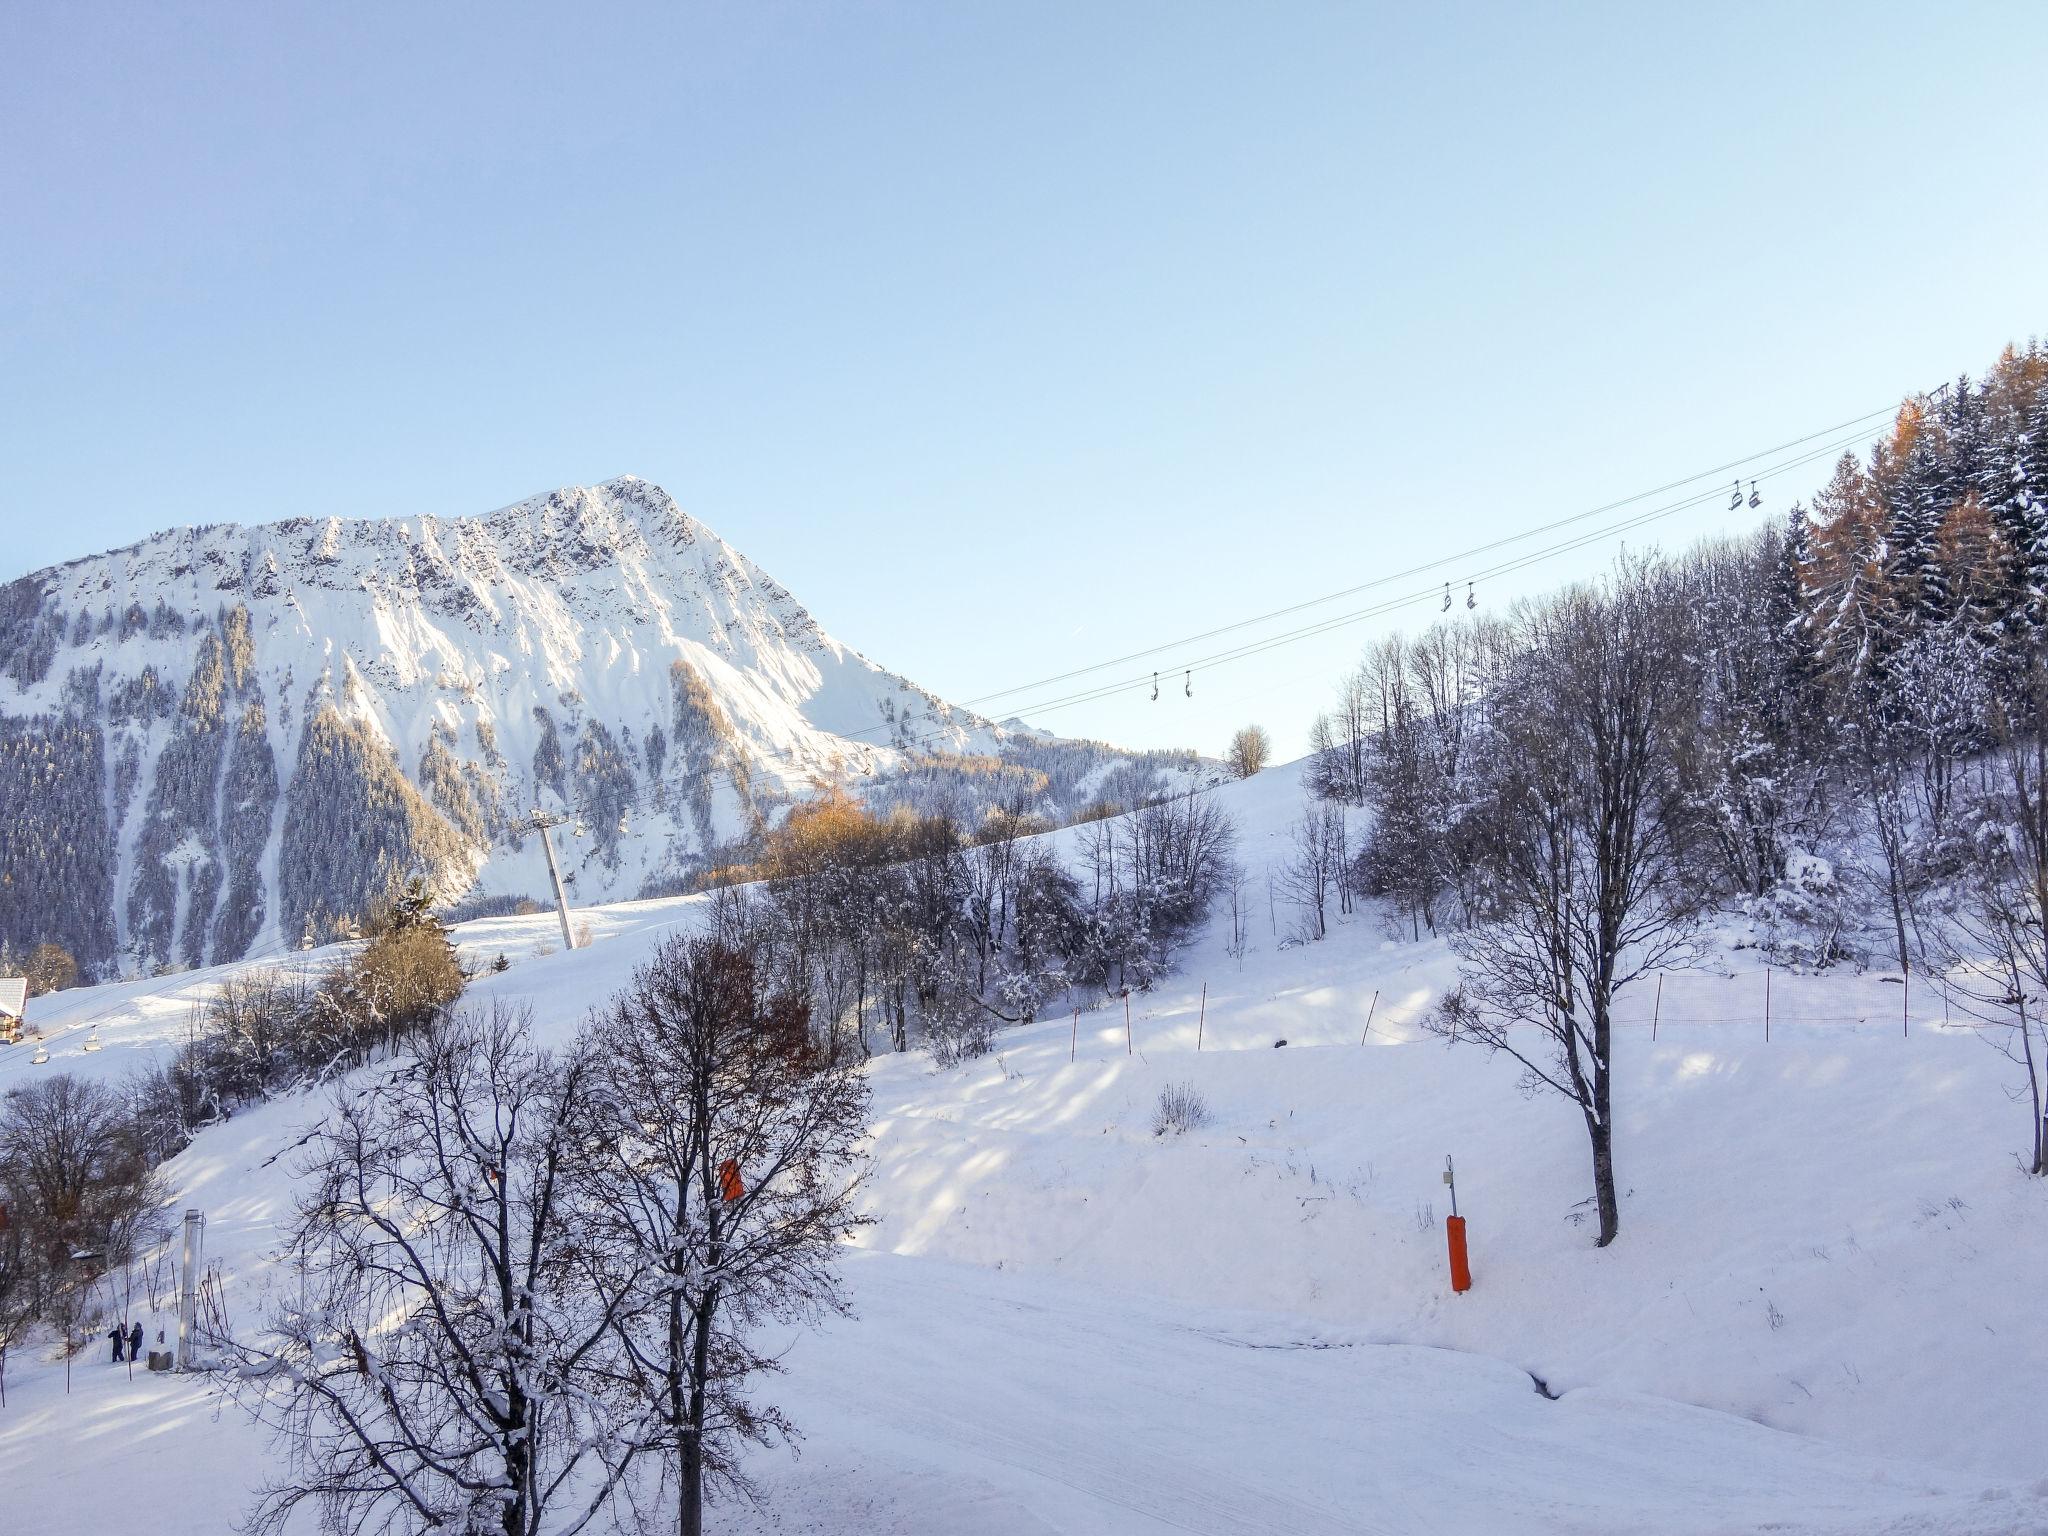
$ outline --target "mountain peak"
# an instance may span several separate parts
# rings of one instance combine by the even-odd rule
[[[1105,748],[1016,732],[951,705],[832,639],[784,587],[681,509],[659,485],[631,475],[544,492],[492,512],[451,517],[314,518],[183,528],[0,587],[0,802],[27,807],[40,836],[0,842],[0,940],[18,950],[51,938],[99,969],[219,960],[295,940],[308,921],[358,910],[397,872],[429,868],[445,894],[509,898],[546,889],[536,850],[503,840],[513,810],[543,802],[585,811],[594,834],[565,853],[576,900],[614,899],[684,886],[703,861],[821,781],[898,782],[900,794],[952,795],[962,815],[994,793],[1038,795],[1050,815],[1130,760]],[[932,751],[1003,758],[1005,775],[952,782],[928,766]]]

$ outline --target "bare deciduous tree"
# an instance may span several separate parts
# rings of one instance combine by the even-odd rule
[[[436,1022],[418,1043],[416,1058],[371,1082],[342,1090],[298,1160],[302,1194],[287,1224],[281,1257],[292,1276],[273,1296],[261,1336],[208,1340],[237,1364],[214,1381],[279,1438],[288,1469],[261,1493],[249,1523],[256,1533],[282,1533],[302,1506],[312,1505],[326,1529],[352,1535],[438,1529],[523,1536],[580,1531],[601,1511],[631,1459],[633,1428],[614,1425],[584,1378],[610,1340],[621,1293],[603,1291],[576,1240],[570,1171],[590,1129],[589,1063],[553,1058],[532,1046],[523,1015],[498,1010]]]
[[[1663,566],[1625,562],[1602,588],[1578,588],[1520,615],[1522,647],[1491,692],[1477,776],[1484,798],[1477,852],[1484,864],[1490,920],[1453,938],[1462,978],[1433,1019],[1437,1031],[1506,1051],[1522,1064],[1528,1089],[1555,1089],[1579,1108],[1590,1139],[1602,1247],[1618,1233],[1611,1093],[1613,1004],[1620,991],[1645,973],[1689,958],[1696,922],[1696,904],[1680,872],[1676,832],[1661,803],[1672,780],[1666,753],[1685,690],[1674,674],[1675,590]]]
[[[1282,890],[1301,912],[1303,937],[1314,941],[1326,937],[1328,930],[1328,907],[1333,891],[1339,893],[1348,912],[1348,887],[1345,883],[1348,856],[1345,812],[1339,803],[1311,798],[1292,830],[1292,852],[1282,871]]]
[[[1994,747],[1980,764],[1980,786],[1973,796],[1971,858],[1960,885],[1960,898],[1937,931],[1936,949],[1952,996],[1968,1012],[2001,1029],[1995,1043],[2025,1072],[2029,1115],[2028,1167],[2035,1176],[2048,1175],[2048,986],[2048,740],[2048,666],[2037,656],[1994,710]]]
[[[745,1487],[736,1462],[742,1445],[787,1437],[793,1428],[778,1410],[751,1400],[749,1387],[778,1363],[753,1343],[754,1330],[766,1322],[807,1321],[846,1309],[833,1261],[844,1238],[865,1221],[851,1207],[867,1110],[867,1085],[855,1062],[830,1057],[814,1043],[805,1004],[774,985],[774,961],[743,915],[721,923],[717,936],[672,940],[642,968],[602,1021],[595,1045],[603,1082],[600,1150],[585,1178],[594,1247],[624,1269],[618,1282],[633,1300],[614,1325],[621,1346],[610,1387],[646,1421],[642,1445],[659,1452],[676,1494],[681,1536],[701,1533],[707,1486]]]
[[[25,1313],[51,1316],[78,1293],[91,1275],[120,1267],[154,1239],[167,1194],[138,1144],[121,1096],[99,1083],[63,1074],[16,1087],[0,1103],[0,1197],[9,1207],[10,1242],[16,1255],[18,1296]]]
[[[1233,734],[1226,755],[1226,761],[1234,775],[1240,779],[1246,779],[1261,771],[1270,758],[1271,740],[1264,728],[1255,724],[1241,728]]]
[[[29,995],[33,997],[67,989],[77,985],[80,979],[80,969],[77,960],[59,944],[45,942],[36,946],[30,953],[20,973],[27,980]]]

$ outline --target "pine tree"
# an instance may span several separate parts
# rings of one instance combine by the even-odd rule
[[[1802,505],[1795,503],[1788,513],[1775,571],[1768,591],[1764,622],[1780,665],[1773,703],[1784,707],[1777,712],[1790,724],[1805,724],[1805,712],[1797,706],[1810,693],[1817,675],[1816,659],[1808,631],[1806,585],[1814,558],[1808,515]]]
[[[2015,411],[2001,426],[1999,441],[1986,466],[1986,501],[1993,537],[1991,584],[1997,609],[1996,640],[2003,658],[2009,661],[2024,654],[2038,640],[2048,619],[2048,462],[2038,428],[2048,424],[2048,390],[2026,412]]]
[[[1884,621],[1886,539],[1876,486],[1853,454],[1843,454],[1829,482],[1815,497],[1810,559],[1806,569],[1805,631],[1808,651],[1829,681],[1846,696],[1874,691],[1892,649],[1890,628]]]
[[[1923,402],[1915,402],[1903,414],[1880,482],[1886,505],[1885,576],[1888,597],[1883,610],[1895,644],[1904,646],[1921,633],[1944,625],[1953,614],[1953,590],[1940,556],[1941,532],[1949,511],[1949,477],[1936,428]]]

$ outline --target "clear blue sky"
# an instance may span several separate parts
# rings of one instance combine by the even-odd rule
[[[792,588],[839,637],[952,698],[968,698],[1433,558],[1855,415],[1989,359],[2048,320],[2047,6],[1380,6],[1311,4],[131,5],[12,2],[0,14],[0,577],[190,522],[483,511],[542,489],[630,472],[655,480]],[[1262,718],[1289,749],[1371,626],[1196,677],[1197,700],[1124,698],[1042,717],[1054,729],[1214,750],[1240,719]],[[1606,545],[1480,594],[1491,601],[1601,565]]]

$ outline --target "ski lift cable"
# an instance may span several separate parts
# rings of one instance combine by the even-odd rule
[[[1813,432],[1604,504],[1524,530],[1426,564],[1269,611],[1133,653],[962,701],[960,707],[969,708],[1161,653],[1181,645],[1198,642],[1348,597],[1380,585],[1421,573],[1608,513],[1759,460],[1854,428],[1860,441],[1867,425],[1884,416],[1897,415],[1898,405],[1890,405]]]
[[[1710,490],[1680,502],[1642,512],[1622,521],[1577,535],[1540,550],[1525,552],[1492,566],[1472,572],[1468,580],[1495,579],[1712,501],[1722,493]],[[1442,588],[1431,587],[1213,654],[1195,658],[1189,665],[1215,667],[1431,599],[1441,600]],[[1143,680],[1127,678],[1078,691],[1071,695],[1019,706],[1015,712],[1020,715],[1039,714],[1113,695]],[[1831,444],[1757,473],[1759,481],[1786,473],[1837,451],[1843,444]]]
[[[10,1046],[0,1046],[0,1063],[9,1060],[40,1042],[60,1041],[85,1028],[96,1034],[101,1022],[110,1020],[115,1013],[134,1004],[156,998],[205,981],[207,973],[269,960],[280,960],[302,951],[301,941],[292,939],[280,931],[276,937],[233,957],[215,959],[204,965],[166,974],[150,985],[131,990],[117,1003],[61,1025],[55,1033],[21,1040]],[[97,986],[129,986],[133,983],[117,979]],[[58,993],[45,993],[46,998],[56,998]]]
[[[1233,650],[1202,657],[1197,664],[1213,669],[1425,602],[1441,600],[1435,587],[1391,599],[1276,636],[1266,637]],[[1503,576],[1590,545],[1625,529],[1609,529],[1509,562],[1481,574],[1489,578]],[[1130,682],[1109,684],[1062,698],[1022,707],[1019,715],[1039,715],[1105,698],[1129,689]]]
[[[1429,588],[1274,636],[1267,637],[1238,648],[1198,659],[1197,665],[1217,667],[1439,597],[1437,588]],[[1475,579],[1492,579],[1587,546],[1652,521],[1652,515],[1644,515],[1625,524],[1595,531],[1542,551],[1534,552],[1475,574]],[[1128,680],[1021,707],[1019,715],[1038,715],[1111,696],[1132,686]]]
[[[1655,520],[1711,504],[1720,494],[1717,489],[1704,489],[1704,491],[1661,506],[1633,514],[1613,524],[1587,532],[1583,535],[1575,535],[1566,541],[1531,551],[1480,571],[1474,571],[1468,575],[1468,580],[1483,580],[1507,573],[1552,557],[1573,551],[1614,536]],[[1763,481],[1794,471],[1821,459],[1827,459],[1850,449],[1869,435],[1861,428],[1845,433],[1799,455],[1756,471],[1751,480],[1751,491],[1754,495],[1757,481]],[[1372,588],[1400,580],[1407,575],[1412,575],[1469,557],[1478,553],[1489,553],[1528,537],[1524,531],[1524,535],[1512,535],[1485,545],[1480,545],[1473,550],[1410,567],[1404,571],[1396,571],[1350,589],[1350,592],[1363,592]],[[1121,680],[1080,690],[1075,694],[1041,702],[1026,702],[1026,705],[1017,705],[1005,712],[1014,715],[1033,715],[1045,709],[1062,709],[1072,702],[1084,702],[1089,698],[1103,698],[1130,686],[1130,680]],[[1318,633],[1331,626],[1331,621],[1318,621],[1314,625],[1295,631],[1287,631],[1267,638],[1283,643]],[[1335,623],[1353,623],[1387,609],[1380,605],[1350,614],[1341,614]],[[1241,629],[1250,623],[1260,623],[1260,621],[1244,621],[1238,625],[1226,625],[1215,631],[1208,631],[1208,635],[1224,635],[1236,629]],[[1390,606],[1404,606],[1420,598],[1399,598]],[[1064,676],[1081,676],[1101,669],[1097,668],[1086,668]],[[1175,641],[1156,649],[1174,649],[1187,641]],[[1195,665],[1214,664],[1215,657],[1202,657]],[[1244,653],[1251,653],[1263,645],[1265,641],[1253,641],[1251,650]],[[1307,606],[1317,606],[1314,601],[1307,604],[1296,604],[1296,608]],[[1582,518],[1565,518],[1564,522],[1576,522]],[[1229,659],[1237,658],[1237,651],[1230,651]],[[1139,655],[1151,655],[1152,651],[1139,651]],[[1810,442],[1812,435],[1807,438],[1800,438],[1800,442]],[[1437,593],[1439,588],[1431,588],[1432,595]],[[1545,524],[1553,528],[1562,524]],[[985,694],[984,699],[994,694]],[[1640,498],[1630,498],[1630,500],[1640,500]]]
[[[156,984],[128,993],[119,1004],[110,1004],[86,1016],[66,1023],[52,1033],[23,1038],[11,1045],[0,1046],[0,1065],[36,1051],[43,1051],[47,1060],[47,1048],[52,1041],[60,1042],[82,1030],[97,1031],[100,1023],[132,1005],[173,992],[202,979],[205,971],[283,957],[295,951],[297,944],[281,938],[267,945],[257,946],[241,956],[216,961],[205,967],[174,973],[159,980]],[[43,998],[57,998],[59,993],[44,993]],[[117,981],[99,985],[122,985]]]

